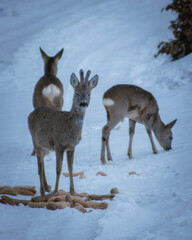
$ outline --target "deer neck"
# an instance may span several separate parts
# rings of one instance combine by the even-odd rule
[[[152,126],[152,128],[157,139],[159,141],[160,136],[165,128],[165,125],[162,121],[159,114],[157,113],[155,116],[154,122]]]
[[[82,128],[85,114],[85,110],[84,112],[81,108],[77,107],[73,104],[73,105],[70,112],[70,116],[74,119],[78,126]]]
[[[49,63],[45,64],[44,69],[44,75],[49,75],[56,76],[57,74],[57,68],[51,64],[50,63],[48,64]]]

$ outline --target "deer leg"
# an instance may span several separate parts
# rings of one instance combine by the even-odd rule
[[[57,192],[58,190],[59,185],[59,181],[62,169],[63,157],[64,151],[60,149],[56,149],[56,181],[55,188],[54,192]]]
[[[107,163],[105,159],[105,147],[107,150],[107,156],[109,160],[109,157],[111,161],[112,159],[109,147],[109,140],[110,130],[107,122],[107,125],[104,126],[102,132],[102,141],[101,156],[101,160],[102,164],[106,164]]]
[[[112,159],[110,151],[109,142],[110,132],[106,140],[106,144],[107,154],[107,158],[110,162]],[[110,114],[108,110],[106,108],[107,116],[107,121],[111,120],[110,119]]]
[[[110,132],[106,140],[106,146],[107,154],[107,158],[110,162],[112,159],[109,145],[109,140]]]
[[[43,174],[44,184],[45,190],[46,192],[50,192],[51,190],[51,186],[47,184],[46,175],[45,176],[44,162],[43,163]]]
[[[74,187],[73,176],[73,166],[74,154],[74,150],[70,150],[72,151],[67,151],[67,158],[68,166],[70,181],[70,192],[73,196],[75,193]]]
[[[43,172],[44,184],[45,190],[46,192],[50,192],[51,190],[51,186],[47,184],[46,175],[45,174],[44,161],[43,162]],[[48,154],[50,153],[48,151],[44,151],[44,156]]]
[[[147,132],[151,142],[152,148],[154,154],[158,154],[158,150],[156,148],[152,135],[152,131],[146,128]]]
[[[109,144],[109,140],[108,142],[109,138],[110,132],[122,119],[123,118],[117,118],[113,120],[110,119],[107,124],[103,127],[102,134],[102,139],[101,156],[101,160],[102,164],[106,164],[105,155],[105,146],[107,149],[107,153],[108,159],[112,160],[112,158],[110,153]]]
[[[129,119],[129,140],[128,155],[131,160],[133,158],[132,151],[132,146],[133,138],[135,130],[136,121]]]
[[[106,144],[105,131],[105,126],[102,131],[102,141],[101,154],[101,158],[100,156],[102,164],[106,164],[107,163],[105,159],[105,148]]]
[[[44,180],[44,161],[43,159],[44,157],[42,153],[42,150],[38,150],[36,153],[37,157],[38,167],[38,172],[40,180],[40,189],[41,195],[45,195],[45,191]]]

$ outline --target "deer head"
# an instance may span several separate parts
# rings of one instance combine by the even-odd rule
[[[73,105],[74,105],[76,109],[80,109],[84,111],[85,111],[89,104],[90,100],[91,93],[92,89],[96,87],[98,82],[98,75],[95,75],[90,81],[89,78],[91,71],[87,71],[86,77],[84,79],[84,73],[82,69],[80,71],[80,81],[74,73],[71,74],[70,82],[74,89]]]
[[[40,51],[43,59],[44,61],[44,70],[45,74],[50,74],[56,76],[57,74],[57,66],[58,62],[60,59],[63,53],[64,49],[62,48],[55,56],[51,57],[48,56],[41,48],[40,46]]]
[[[175,120],[174,120],[168,124],[166,125],[165,126],[163,130],[158,132],[158,134],[156,136],[160,144],[164,149],[164,150],[168,151],[168,150],[172,149],[171,145],[173,137],[172,136],[172,132],[171,130],[172,128],[175,124],[177,120],[176,118]]]

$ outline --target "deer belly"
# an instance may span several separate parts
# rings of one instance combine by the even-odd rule
[[[59,96],[61,92],[59,88],[55,85],[53,84],[48,85],[47,87],[43,88],[42,93],[44,97],[48,98],[50,102],[52,102],[54,98]]]

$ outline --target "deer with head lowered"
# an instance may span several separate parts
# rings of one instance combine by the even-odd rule
[[[58,191],[60,175],[62,170],[63,155],[66,150],[67,156],[68,167],[70,179],[70,193],[73,194],[75,193],[73,181],[73,163],[75,147],[79,142],[81,138],[81,134],[85,113],[85,111],[89,104],[90,100],[90,95],[93,88],[97,85],[98,81],[98,77],[96,74],[90,81],[89,78],[91,72],[88,71],[84,79],[84,75],[83,70],[80,70],[80,82],[74,73],[71,74],[70,82],[74,89],[73,103],[70,112],[63,111],[59,111],[48,106],[42,106],[38,107],[29,115],[28,120],[28,124],[29,130],[31,134],[33,143],[37,158],[38,166],[38,171],[40,179],[40,189],[41,195],[45,195],[45,191],[51,191],[50,187],[47,183],[44,168],[44,156],[50,151],[55,151],[56,155],[56,181],[54,193]]]
[[[129,158],[133,158],[132,151],[132,144],[136,122],[140,123],[144,125],[146,129],[151,142],[153,153],[156,154],[158,153],[152,135],[152,131],[153,131],[158,141],[162,147],[166,150],[170,150],[172,141],[172,133],[171,129],[174,125],[176,123],[177,119],[173,121],[166,125],[162,121],[159,114],[159,110],[157,102],[153,95],[149,92],[139,87],[134,85],[123,84],[121,85],[116,85],[112,87],[105,92],[103,96],[103,103],[107,113],[107,124],[103,127],[102,134],[101,162],[106,165],[105,154],[105,148],[107,151],[107,156],[108,160],[112,160],[109,145],[109,140],[110,132],[121,120],[122,122],[125,117],[129,118],[129,141],[128,154]]]
[[[63,53],[64,49],[61,49],[55,56],[51,57],[49,57],[40,47],[40,50],[42,57],[44,61],[44,75],[40,78],[36,84],[33,95],[33,104],[34,108],[35,108],[39,106],[49,106],[54,108],[58,110],[62,110],[63,102],[63,95],[64,93],[63,86],[60,80],[56,77],[57,73],[57,68],[58,62],[60,59]],[[33,149],[32,155],[35,155],[35,151]]]

